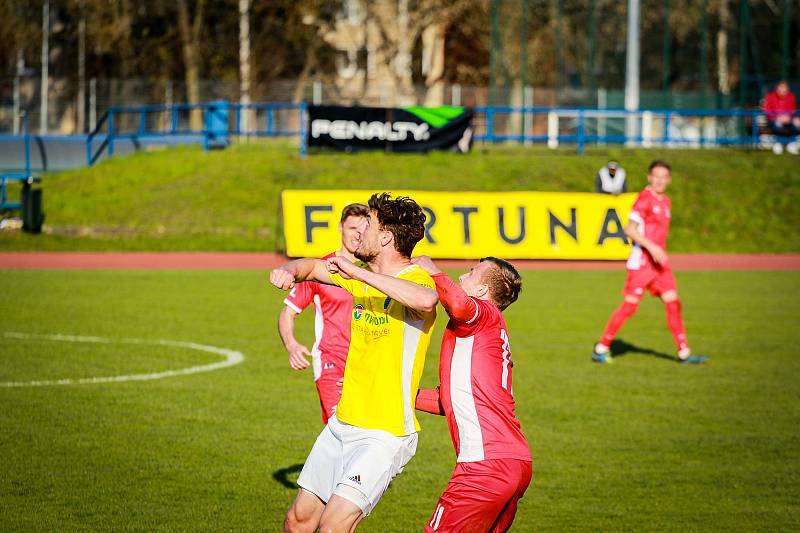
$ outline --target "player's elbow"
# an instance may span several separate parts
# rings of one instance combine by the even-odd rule
[[[437,304],[439,300],[437,293],[434,291],[426,291],[425,294],[420,297],[418,304],[418,309],[427,313],[435,310]]]

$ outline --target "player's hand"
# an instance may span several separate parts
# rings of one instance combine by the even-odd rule
[[[311,357],[311,354],[306,346],[297,343],[287,348],[289,355],[289,363],[291,368],[295,370],[302,370],[309,367],[310,363],[306,357]]]
[[[335,256],[327,259],[327,264],[328,272],[332,274],[337,274],[341,276],[345,279],[358,279],[357,274],[361,269],[352,263],[346,258],[338,256]]]
[[[270,271],[270,282],[276,287],[282,290],[291,290],[295,285],[295,281],[294,274],[282,268],[278,268]]]
[[[666,253],[663,248],[657,245],[653,245],[648,249],[653,259],[657,264],[662,265],[667,263],[668,258]]]
[[[411,263],[420,267],[426,272],[431,275],[433,275],[442,272],[428,255],[424,255],[411,258]]]

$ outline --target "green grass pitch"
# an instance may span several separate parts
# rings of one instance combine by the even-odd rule
[[[591,364],[588,352],[619,299],[625,272],[525,272],[522,298],[507,311],[513,357],[517,412],[534,453],[534,482],[521,503],[514,531],[789,531],[800,524],[800,300],[800,272],[678,272],[689,338],[696,350],[712,357],[709,365],[688,368],[667,359],[674,351],[660,303],[649,298],[620,334],[628,349],[609,366]],[[322,425],[310,374],[290,371],[275,328],[282,295],[268,286],[264,271],[40,271],[0,271],[0,293],[3,297],[0,331],[190,341],[241,351],[247,359],[237,366],[211,372],[151,381],[0,389],[0,523],[5,530],[256,530],[277,531],[296,490],[289,487]],[[0,336],[0,382],[151,373],[221,361],[219,355],[163,346],[72,343]],[[419,452],[359,531],[422,531],[453,468],[454,456],[444,419],[422,413]],[[442,313],[423,376],[423,386],[435,386]],[[299,338],[310,339],[310,315],[301,317]]]

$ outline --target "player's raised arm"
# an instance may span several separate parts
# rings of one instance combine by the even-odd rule
[[[440,301],[444,307],[448,315],[454,320],[460,322],[468,322],[474,319],[477,313],[477,303],[471,298],[467,294],[461,287],[450,279],[445,273],[440,270],[429,256],[419,256],[411,259],[412,264],[417,265],[431,275],[436,285],[436,291]]]
[[[270,282],[279,289],[286,290],[290,290],[294,287],[296,283],[303,281],[315,281],[331,285],[333,284],[329,274],[325,261],[309,258],[302,258],[288,263],[271,271],[270,276]]]
[[[382,274],[376,273],[358,266],[341,257],[333,257],[328,259],[328,271],[338,274],[345,278],[352,278],[367,284],[375,288],[405,306],[420,312],[427,313],[434,310],[438,301],[438,296],[435,290],[410,281]]]

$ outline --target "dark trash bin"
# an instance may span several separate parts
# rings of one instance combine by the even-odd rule
[[[43,207],[43,192],[41,188],[33,188],[32,184],[41,181],[37,178],[30,178],[23,184],[21,196],[23,231],[36,234],[41,233],[44,218]]]

